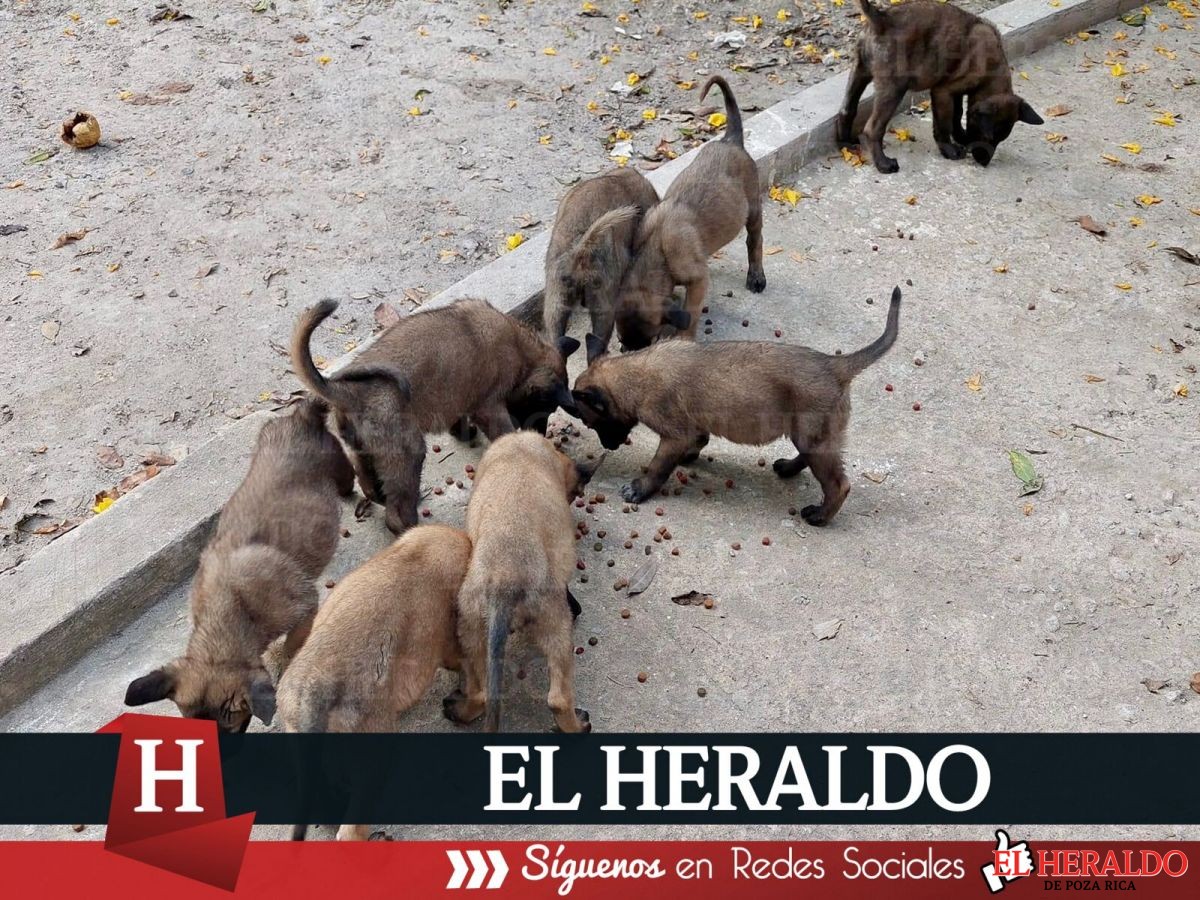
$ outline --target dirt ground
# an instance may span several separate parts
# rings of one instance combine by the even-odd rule
[[[769,104],[843,67],[857,24],[852,2],[596,3],[593,16],[578,2],[492,2],[172,3],[191,19],[152,21],[155,4],[15,0],[0,7],[6,57],[6,88],[0,102],[0,366],[0,570],[12,566],[87,514],[99,493],[140,472],[149,453],[178,458],[248,411],[272,405],[296,387],[282,349],[298,309],[326,296],[343,300],[338,336],[321,350],[333,359],[372,333],[375,306],[386,300],[405,312],[503,252],[510,237],[544,230],[562,193],[577,179],[609,166],[618,130],[628,131],[635,166],[654,167],[665,149],[679,153],[711,133],[693,85],[714,71],[729,74],[746,110]],[[74,151],[57,141],[60,120],[80,108],[98,117],[104,139],[94,150]],[[742,50],[712,49],[713,37],[731,30],[747,35]],[[84,235],[53,250],[61,235]],[[610,90],[634,80],[627,97]]]

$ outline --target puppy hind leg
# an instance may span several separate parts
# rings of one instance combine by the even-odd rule
[[[534,639],[547,661],[549,673],[549,687],[547,702],[554,716],[558,730],[567,733],[591,732],[590,717],[586,710],[575,707],[574,682],[575,657],[570,622],[563,614],[564,610],[549,596],[542,604],[549,612],[538,619],[534,629]]]
[[[759,195],[755,194],[751,200],[746,226],[747,234],[748,268],[746,286],[751,292],[758,293],[762,292],[766,286],[766,278],[763,266],[762,218],[762,201]]]
[[[898,84],[877,85],[878,90],[874,99],[872,112],[863,131],[863,136],[869,148],[872,160],[878,171],[885,174],[889,174],[899,171],[899,166],[896,160],[887,156],[883,149],[883,138],[890,120],[897,110],[906,92],[906,84]]]
[[[840,449],[834,445],[828,444],[809,453],[809,464],[822,489],[823,497],[821,504],[804,507],[801,511],[801,515],[808,524],[815,526],[823,526],[829,523],[840,509],[850,491],[850,485],[843,468]]]
[[[487,664],[487,638],[486,599],[471,597],[471,603],[464,603],[464,595],[460,595],[458,629],[459,646],[461,657],[459,687],[443,699],[443,710],[446,717],[457,724],[468,724],[479,718],[486,709],[486,683],[484,677]]]
[[[773,469],[778,476],[783,479],[793,478],[798,475],[809,466],[809,456],[805,449],[806,445],[798,428],[794,428],[791,439],[797,451],[797,455],[793,458],[782,457],[777,459],[773,462]]]
[[[663,485],[694,443],[695,439],[691,436],[677,437],[662,436],[655,454],[650,463],[646,474],[621,487],[621,495],[627,502],[639,503],[654,495]]]

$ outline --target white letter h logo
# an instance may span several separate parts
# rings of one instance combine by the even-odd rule
[[[179,739],[175,741],[182,751],[182,770],[160,770],[155,767],[156,748],[162,740],[134,740],[142,749],[141,786],[141,803],[135,808],[134,812],[163,812],[162,808],[157,805],[155,785],[157,781],[180,781],[182,785],[181,805],[174,811],[184,813],[199,813],[204,811],[197,803],[197,747],[204,742],[198,739]]]

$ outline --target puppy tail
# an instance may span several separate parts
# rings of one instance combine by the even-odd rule
[[[869,0],[858,0],[860,7],[870,26],[877,30],[882,30],[887,27],[888,19],[888,15],[878,8]]]
[[[895,342],[898,334],[901,291],[898,286],[893,289],[884,333],[873,343],[853,353],[834,357],[836,370],[843,383],[848,383],[860,372],[885,355]]]
[[[709,90],[714,84],[720,88],[724,97],[727,121],[725,134],[722,139],[735,143],[739,146],[744,146],[743,126],[740,110],[731,88],[725,79],[717,74],[709,78],[705,84],[700,95],[700,101],[703,101]]]
[[[508,315],[523,324],[539,330],[542,328],[545,302],[545,290],[539,290],[538,292],[509,312]]]
[[[312,332],[339,307],[336,300],[326,299],[304,311],[297,322],[292,337],[290,354],[292,365],[300,380],[310,392],[335,408],[343,404],[338,402],[342,399],[336,386],[324,377],[312,359],[310,344]]]
[[[493,733],[499,731],[501,707],[501,697],[505,650],[513,610],[524,594],[520,589],[509,588],[497,592],[490,606],[487,660],[487,693],[485,731]]]

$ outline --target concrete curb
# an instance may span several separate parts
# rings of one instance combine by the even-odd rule
[[[121,628],[158,597],[190,574],[222,505],[241,480],[257,432],[267,412],[242,420],[201,447],[180,464],[121,500],[111,511],[85,523],[0,578],[0,608],[8,625],[0,636],[0,716],[87,652],[98,638]],[[835,119],[848,77],[844,72],[802,91],[746,121],[746,147],[758,163],[763,188],[790,178],[804,165],[833,151]],[[1141,0],[1063,0],[1055,7],[1047,0],[1015,0],[986,14],[1000,29],[1010,61],[1029,54],[1055,40],[1083,30],[1143,4]],[[462,297],[483,296],[504,312],[517,308],[542,288],[544,258],[549,230],[454,284],[425,304],[425,308],[440,307]],[[649,174],[660,195],[696,155],[694,150]],[[329,368],[339,370],[372,343],[366,340],[355,352],[340,358]]]
[[[0,716],[90,650],[97,641],[122,628],[192,571],[223,504],[242,478],[259,428],[271,415],[265,411],[242,420],[210,440],[172,468],[121,499],[109,511],[86,522],[41,550],[26,562],[0,576],[0,615],[6,624],[0,635]]]

